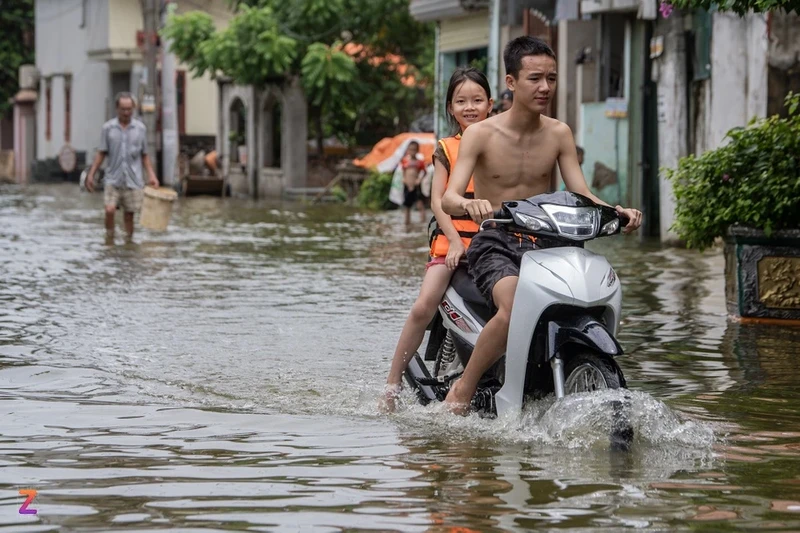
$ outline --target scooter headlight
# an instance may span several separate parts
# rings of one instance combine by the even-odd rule
[[[541,230],[553,231],[552,226],[548,222],[537,217],[521,213],[516,213],[516,216],[523,226],[533,231],[543,231]]]
[[[598,209],[594,207],[570,207],[550,204],[540,206],[555,224],[560,235],[573,240],[585,240],[590,239],[596,236],[599,228],[600,215]]]

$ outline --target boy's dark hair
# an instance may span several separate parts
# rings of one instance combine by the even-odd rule
[[[580,156],[584,155],[584,149],[580,146],[576,146],[577,154]]]
[[[473,67],[458,67],[451,76],[446,95],[445,109],[449,109],[453,99],[455,90],[466,81],[472,81],[479,85],[486,93],[487,100],[491,98],[491,90],[487,77],[480,71]],[[447,117],[448,123],[452,130],[454,135],[460,131],[460,126],[453,116],[447,112]]]
[[[531,36],[522,36],[512,40],[506,45],[503,55],[506,73],[517,79],[521,66],[522,59],[527,56],[547,55],[555,60],[556,56],[550,46],[544,40]]]
[[[418,148],[419,148],[419,143],[416,141],[411,141],[410,143],[409,141],[408,147],[414,146]]]

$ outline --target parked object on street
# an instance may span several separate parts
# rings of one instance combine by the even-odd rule
[[[149,187],[145,187],[140,220],[140,224],[145,228],[156,231],[166,231],[171,215],[173,203],[177,197],[177,192],[170,188],[166,187],[155,188]]]
[[[14,154],[13,150],[0,150],[0,183],[6,182],[7,183],[15,183],[16,181],[14,162]]]
[[[624,351],[615,337],[621,317],[621,287],[615,271],[603,256],[585,249],[582,244],[591,239],[618,234],[629,221],[612,208],[597,204],[582,195],[564,191],[535,196],[523,201],[505,202],[494,218],[483,222],[481,227],[502,226],[522,239],[532,235],[546,247],[526,252],[523,258],[511,316],[506,355],[485,373],[472,400],[472,409],[486,415],[519,415],[525,402],[554,393],[558,400],[568,394],[626,388],[625,378],[615,360]],[[482,330],[495,313],[463,266],[456,270],[439,308],[439,314],[431,329],[431,336],[424,358],[416,353],[406,372],[406,379],[424,405],[432,401],[444,401],[451,386],[462,374]],[[626,400],[611,400],[608,405],[613,417],[610,439],[613,446],[627,449],[634,435],[627,414]],[[434,361],[430,372],[424,361]]]
[[[182,178],[182,192],[183,196],[224,196],[224,179],[215,175],[189,175]]]
[[[96,171],[94,182],[94,192],[102,192],[104,189],[104,172],[101,168]],[[79,180],[79,187],[82,192],[89,192],[86,186],[86,181],[89,171],[89,166],[81,172]]]
[[[728,131],[726,144],[699,156],[688,156],[681,159],[676,169],[669,169],[666,173],[673,185],[676,218],[674,229],[690,248],[710,247],[719,237],[725,240],[727,308],[730,314],[745,321],[782,321],[800,325],[800,289],[797,282],[800,277],[800,170],[797,165],[797,155],[800,151],[800,94],[790,94],[786,98],[787,117],[777,115],[751,122],[746,128],[735,128]]]

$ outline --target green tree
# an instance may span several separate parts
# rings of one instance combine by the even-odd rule
[[[689,10],[694,9],[703,9],[708,10],[714,8],[720,11],[730,11],[742,16],[751,11],[762,13],[781,10],[789,13],[794,12],[800,14],[800,0],[670,0],[662,3],[669,4],[677,8]]]
[[[18,70],[21,65],[34,62],[33,32],[34,26],[34,9],[33,0],[4,0],[0,5],[0,60],[0,115],[4,114],[11,105],[10,100],[18,91]]]
[[[433,56],[433,28],[412,20],[408,12],[408,0],[231,0],[230,5],[238,10],[227,29],[216,32],[210,17],[202,12],[192,12],[171,18],[163,32],[173,40],[172,51],[190,66],[194,75],[222,73],[237,83],[259,85],[300,77],[308,98],[313,129],[320,144],[323,137],[333,134],[348,142],[376,140],[365,137],[382,135],[395,128],[406,126],[421,109],[430,108],[430,101],[419,88],[431,85]],[[403,68],[420,83],[412,86],[402,83]],[[403,58],[407,67],[398,65],[397,58]]]

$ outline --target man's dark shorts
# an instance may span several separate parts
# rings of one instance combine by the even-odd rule
[[[409,208],[413,207],[423,197],[420,186],[418,186],[411,190],[407,188],[404,189],[404,199],[403,206]]]
[[[482,295],[493,305],[492,292],[496,283],[506,277],[519,276],[522,257],[527,252],[541,247],[530,236],[512,233],[500,228],[487,228],[476,235],[471,241],[466,253],[469,268],[469,272]]]

